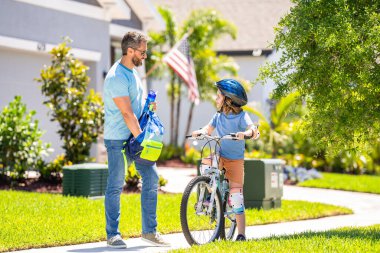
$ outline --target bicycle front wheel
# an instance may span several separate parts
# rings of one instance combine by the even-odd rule
[[[222,226],[223,219],[222,202],[221,196],[219,191],[217,188],[213,203],[210,203],[211,189],[209,184],[211,179],[205,176],[198,176],[189,182],[182,197],[180,215],[182,230],[187,241],[190,245],[197,244],[199,245],[208,243],[214,241],[219,237]],[[209,206],[212,205],[211,211],[209,214]]]

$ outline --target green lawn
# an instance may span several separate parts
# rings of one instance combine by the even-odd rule
[[[64,197],[59,195],[10,191],[0,191],[0,252],[4,251],[30,248],[84,243],[105,240],[105,224],[103,200],[90,200],[85,198],[71,197]],[[282,208],[268,211],[258,210],[247,210],[247,225],[254,225],[303,219],[323,217],[327,216],[353,213],[350,209],[335,206],[299,201],[283,201]],[[158,221],[159,225],[158,230],[163,233],[181,232],[179,213],[181,194],[159,194]],[[120,229],[125,238],[141,236],[140,194],[122,194],[122,213]]]
[[[307,180],[296,185],[300,186],[309,187],[323,188],[343,190],[359,192],[364,192],[371,193],[380,194],[380,176],[360,175],[353,175],[330,173],[322,173],[323,177],[320,179]]]
[[[171,252],[219,252],[237,252],[241,253],[245,252],[249,253],[254,252],[286,252],[293,253],[298,252],[302,253],[307,252],[320,253],[329,252],[342,252],[346,253],[355,252],[361,252],[365,253],[370,252],[380,252],[380,225],[358,228],[352,228],[352,227],[333,230],[325,232],[310,232],[287,236],[281,236],[255,240],[251,240],[244,242],[220,241],[201,246],[195,246],[189,249],[170,251]]]

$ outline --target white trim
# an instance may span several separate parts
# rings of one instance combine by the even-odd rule
[[[109,14],[106,10],[100,7],[94,6],[73,1],[61,0],[14,0],[16,1],[34,5],[46,8],[48,8],[63,12],[65,12],[81,16],[83,16],[100,20],[110,21],[111,18]]]
[[[37,53],[44,54],[48,54],[54,46],[58,46],[56,45],[43,43],[35,41],[15,38],[10,37],[0,36],[0,47],[5,48],[17,50]],[[99,62],[102,54],[100,52],[87,50],[84,49],[72,48],[71,53],[77,58],[84,61],[90,61]]]
[[[119,39],[121,40],[126,33],[132,31],[143,32],[140,30],[136,29],[119,25],[111,23],[109,27],[109,33],[112,38]]]
[[[99,4],[106,10],[112,18],[113,19],[131,19],[131,10],[124,0],[98,0]]]
[[[163,31],[165,28],[165,23],[163,19],[154,6],[154,5],[151,0],[125,0],[142,22],[144,27],[144,31],[152,30],[159,31]]]

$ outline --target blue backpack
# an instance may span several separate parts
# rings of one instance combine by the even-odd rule
[[[159,118],[155,112],[148,110],[142,114],[139,120],[142,133],[135,139],[131,133],[130,137],[126,142],[123,151],[128,157],[132,159],[137,163],[146,165],[150,166],[154,164],[158,159],[161,153],[163,146],[163,142],[164,128]]]

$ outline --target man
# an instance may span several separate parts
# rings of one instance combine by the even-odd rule
[[[136,138],[142,131],[140,128],[138,120],[142,113],[143,105],[143,90],[141,81],[134,67],[141,66],[143,61],[146,57],[147,45],[147,38],[142,34],[135,32],[128,32],[123,38],[121,45],[123,55],[120,61],[116,62],[109,71],[105,79],[103,96],[105,109],[105,127],[104,140],[107,151],[109,169],[107,187],[105,195],[105,205],[107,245],[114,248],[127,248],[126,244],[122,239],[119,229],[120,211],[120,197],[125,179],[125,166],[122,152],[123,144],[131,134]],[[136,168],[142,177],[141,210],[142,208],[142,239],[151,243],[157,246],[169,246],[156,231],[157,223],[156,215],[157,205],[158,177],[156,166],[148,166],[135,163]],[[133,162],[129,157],[128,164]],[[152,104],[155,110],[156,105]]]

